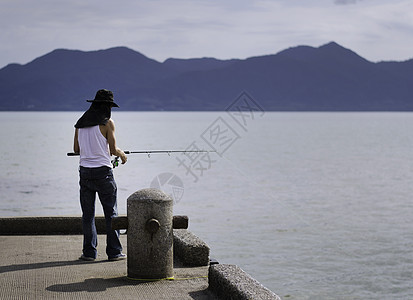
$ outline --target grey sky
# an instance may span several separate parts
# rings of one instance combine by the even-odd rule
[[[119,46],[127,46],[161,62],[169,57],[184,58],[209,56],[223,59],[232,58],[242,58],[267,54],[272,54],[289,47],[300,45],[318,46],[333,41],[353,50],[371,61],[390,60],[404,60],[413,58],[413,1],[409,0],[232,0],[225,1],[213,0],[126,0],[120,1],[98,0],[73,0],[69,1],[47,0],[0,0],[0,68],[11,62],[26,63],[57,48],[88,50],[96,50]]]

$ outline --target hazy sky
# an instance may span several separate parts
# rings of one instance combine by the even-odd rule
[[[88,50],[96,50],[119,46],[126,46],[142,53],[151,58],[162,61],[169,57],[184,58],[209,56],[222,59],[233,58],[242,58],[276,53],[286,48],[299,45],[320,46],[333,40],[372,61],[389,60],[404,60],[413,58],[413,0],[220,0],[123,0],[119,1],[99,0],[0,0],[0,68],[12,62],[24,64],[57,48]]]

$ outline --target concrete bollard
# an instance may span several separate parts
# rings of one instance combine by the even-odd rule
[[[127,198],[128,229],[127,234],[127,261],[128,277],[132,279],[158,279],[173,278],[173,228],[172,224],[173,216],[173,199],[162,191],[151,188],[138,191]]]

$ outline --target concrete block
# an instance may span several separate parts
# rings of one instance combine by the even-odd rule
[[[181,262],[189,266],[205,266],[209,264],[209,257],[210,249],[208,245],[203,241],[191,232],[186,229],[173,229],[174,239],[174,252]]]
[[[128,277],[136,279],[160,279],[173,277],[173,234],[172,221],[173,199],[162,191],[155,189],[143,189],[130,195],[127,200],[128,231],[127,236],[127,261]]]
[[[82,220],[80,216],[51,216],[49,217],[4,217],[0,218],[0,235],[61,235],[59,234],[72,235],[83,234],[82,229]],[[119,216],[111,220],[113,228],[118,230],[123,229],[127,229],[128,225],[128,221],[127,216]],[[188,228],[189,218],[186,216],[173,216],[173,228],[182,229]],[[95,223],[98,234],[106,234],[106,224],[104,216],[95,216]]]
[[[210,290],[221,299],[232,300],[281,300],[281,298],[270,290],[265,287],[236,265],[220,264],[213,265],[210,265],[208,278]]]
[[[128,217],[126,216],[119,216],[112,219],[112,228],[116,230],[126,230],[128,227]],[[186,229],[188,228],[189,220],[188,216],[179,215],[177,216],[173,216],[173,228],[176,229]]]

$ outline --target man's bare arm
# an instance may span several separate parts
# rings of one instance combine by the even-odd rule
[[[75,131],[74,139],[73,150],[75,153],[80,153],[80,149],[78,141],[78,128],[76,128]]]
[[[107,136],[106,136],[108,141],[111,155],[119,156],[122,160],[122,164],[126,163],[127,159],[126,155],[125,154],[122,150],[118,148],[116,144],[115,131],[115,125],[112,119],[110,119],[106,125],[107,127]]]

